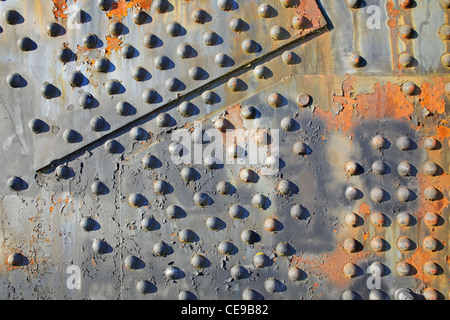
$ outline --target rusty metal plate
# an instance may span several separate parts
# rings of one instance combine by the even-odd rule
[[[2,229],[0,296],[5,299],[43,299],[228,300],[449,299],[448,271],[448,243],[450,147],[448,53],[448,1],[297,1],[79,1],[9,2],[0,3],[2,14],[0,39],[6,44],[0,51],[2,61],[1,76],[9,83],[1,92],[2,182],[0,204]],[[50,100],[42,97],[40,85],[49,79],[61,93]],[[53,57],[64,42],[76,54],[64,64]],[[89,91],[97,101],[87,109],[80,108],[80,96]],[[153,87],[158,93],[156,103],[143,103],[142,92]],[[98,35],[98,42],[92,50],[83,46],[83,36],[90,33]],[[70,75],[77,69],[84,75],[81,87],[70,87]],[[65,31],[54,36],[47,34],[47,22],[56,21]],[[110,95],[106,92],[108,79],[120,80],[119,93]],[[105,73],[94,70],[100,57],[107,57],[111,64]],[[172,61],[161,71],[154,66],[164,54]],[[78,131],[71,144],[64,140],[66,128]],[[245,39],[252,39],[254,52],[246,53]],[[127,59],[127,44],[138,50]],[[17,41],[25,35],[33,40],[27,52],[27,41]],[[224,64],[221,53],[228,55],[234,63]],[[203,35],[210,29],[219,35],[215,44],[212,34]],[[119,20],[125,25],[120,35],[116,33]],[[131,72],[137,65],[149,73]],[[8,76],[17,71],[24,79]],[[150,32],[159,38],[145,38]],[[177,77],[179,84],[166,80]]]

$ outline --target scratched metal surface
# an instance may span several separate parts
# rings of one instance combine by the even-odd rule
[[[364,0],[352,9],[351,1],[279,0],[258,1],[132,1],[116,0],[108,10],[102,11],[96,1],[7,1],[0,2],[0,76],[5,82],[0,92],[3,151],[0,156],[1,202],[0,298],[7,299],[246,299],[449,299],[448,271],[448,239],[450,150],[448,52],[449,1]],[[231,131],[250,130],[272,134],[271,145],[279,144],[279,171],[267,176],[268,162],[226,164],[211,168],[203,156],[196,163],[176,164],[172,159],[173,135],[181,130],[197,133],[198,124],[208,133],[223,120]],[[58,89],[55,97],[46,100],[39,90],[47,80]],[[56,52],[65,45],[75,53],[66,64],[57,59]],[[166,54],[172,61],[167,71],[155,68],[155,57]],[[83,36],[93,32],[100,38],[95,49],[84,48]],[[107,73],[95,72],[95,61],[106,56],[111,63]],[[157,48],[145,48],[142,38],[150,32],[159,37]],[[73,88],[68,81],[73,71],[80,70],[84,77],[80,87]],[[183,28],[179,36],[169,37],[165,27],[177,20]],[[183,59],[176,52],[185,41],[195,49],[193,55]],[[71,265],[80,269],[80,288],[70,286]],[[221,36],[215,45],[205,45],[203,35],[209,29]],[[153,87],[159,94],[154,103],[144,103],[142,92]],[[107,80],[116,79],[121,83],[119,94],[106,93]],[[247,38],[259,44],[255,53],[244,53],[241,44]],[[120,20],[125,27],[123,34],[111,37],[109,25]],[[82,93],[92,93],[95,103],[84,110],[79,101]],[[49,22],[57,22],[65,31],[54,37],[46,33]],[[123,100],[133,105],[127,116],[118,115],[116,105]],[[216,55],[223,52],[234,60],[224,68],[217,65]],[[191,14],[199,7],[206,11],[204,23],[194,23]],[[138,50],[130,60],[122,56],[122,48],[128,43]],[[140,65],[148,71],[140,82],[133,79],[132,70]],[[183,83],[174,92],[167,89],[166,80],[174,76]],[[196,81],[189,76],[189,69],[198,65],[206,72]],[[23,36],[33,39],[28,51],[22,51],[18,42]],[[71,144],[62,138],[68,128],[79,134]],[[251,105],[255,108],[255,117],[244,118],[240,111]],[[99,116],[105,119],[104,125],[92,131],[91,120]],[[38,118],[45,124],[33,133],[28,122]],[[263,209],[254,205],[255,194],[267,197]],[[147,15],[143,24],[135,23],[135,13],[142,9]],[[229,28],[238,17],[244,21],[238,34]],[[200,193],[206,194],[209,202],[203,208],[195,202]],[[307,18],[302,30],[294,28],[298,14]],[[254,244],[243,241],[249,229],[257,235]],[[185,102],[193,104],[189,116],[180,114]],[[89,232],[81,227],[87,217],[94,221]],[[305,107],[297,104],[299,94],[308,94]],[[224,180],[231,186],[227,195],[219,192]],[[274,107],[268,101],[276,93],[281,103]],[[268,17],[261,16],[263,4],[270,6]],[[211,217],[219,220],[217,230],[211,230]],[[192,180],[183,181],[187,168],[191,168]],[[10,75],[16,73],[23,77],[15,84]],[[84,21],[77,20],[77,8],[83,11]],[[205,136],[204,149],[215,145]],[[241,266],[242,278],[235,277],[236,266]],[[152,156],[151,169],[142,164]],[[164,256],[157,255],[159,247],[166,250]],[[375,278],[369,270],[383,271]],[[244,179],[250,168],[253,180]],[[221,10],[221,4],[229,2],[231,7]],[[183,238],[189,228],[194,237]],[[161,126],[162,114],[170,120]],[[209,92],[215,101],[204,100]],[[17,21],[10,9],[19,12]]]

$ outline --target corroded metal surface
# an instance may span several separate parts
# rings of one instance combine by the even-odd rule
[[[3,148],[1,158],[1,246],[0,296],[5,299],[367,299],[449,299],[448,270],[448,240],[450,150],[448,52],[448,1],[317,1],[313,0],[253,1],[120,1],[10,1],[0,3],[1,78],[6,82],[0,93]],[[62,56],[61,48],[70,49],[70,55]]]

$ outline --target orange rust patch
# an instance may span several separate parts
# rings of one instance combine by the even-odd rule
[[[392,0],[388,0],[386,4],[387,9],[388,13],[391,17],[396,17],[400,12],[400,11],[395,9],[394,6],[394,2]]]
[[[68,9],[68,6],[66,0],[53,0],[54,5],[53,9],[53,13],[56,19],[57,18],[67,19],[67,13],[64,12]]]
[[[364,203],[360,205],[359,212],[360,213],[367,215],[370,214],[371,211],[370,206],[365,203]]]
[[[430,284],[431,280],[427,275],[423,273],[422,267],[425,262],[429,261],[430,255],[430,254],[425,251],[420,247],[418,247],[416,251],[410,257],[406,259],[406,262],[414,266],[417,271],[417,273],[413,276],[416,278],[427,284]]]
[[[435,138],[441,141],[445,140],[446,138],[450,137],[450,128],[442,126],[438,126],[436,129],[437,134]]]
[[[444,78],[433,78],[433,84],[428,83],[424,83],[421,88],[421,93],[419,99],[421,106],[426,109],[433,113],[437,113],[441,114],[445,112],[445,101],[442,97],[444,93],[446,81]]]
[[[115,37],[108,36],[106,37],[107,45],[105,51],[106,54],[110,54],[114,49],[114,51],[118,51],[120,50],[122,45],[122,41],[119,38]]]
[[[112,9],[105,14],[110,18],[122,19],[128,15],[128,10],[131,8],[135,7],[139,8],[143,10],[148,10],[150,9],[153,2],[153,0],[132,0],[127,2],[126,0],[117,0],[119,1],[113,3]]]

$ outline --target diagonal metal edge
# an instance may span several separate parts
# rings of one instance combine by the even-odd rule
[[[331,30],[329,27],[328,21],[321,10],[323,18],[326,20],[326,24],[305,35],[283,45],[282,46],[246,63],[242,64],[236,68],[224,74],[185,94],[181,95],[177,98],[166,103],[133,120],[122,126],[87,144],[58,159],[51,160],[50,163],[42,167],[35,168],[35,172],[44,172],[49,170],[58,163],[65,162],[69,159],[81,154],[85,150],[87,150],[102,144],[113,137],[121,135],[125,131],[139,123],[146,122],[153,116],[166,109],[170,109],[179,103],[185,100],[190,100],[191,97],[198,96],[198,94],[203,92],[206,88],[223,83],[231,77],[237,76],[260,63],[269,60],[281,54],[285,51],[296,47],[319,36],[326,32]]]

